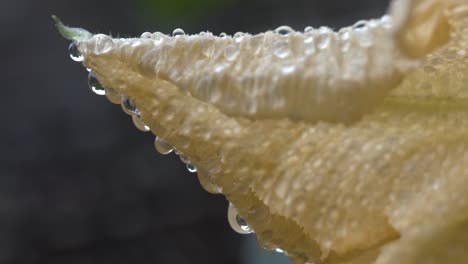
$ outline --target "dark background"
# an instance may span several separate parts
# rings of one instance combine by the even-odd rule
[[[227,201],[221,196],[209,195],[200,187],[195,174],[189,174],[175,155],[161,156],[153,150],[153,134],[140,132],[134,128],[129,117],[121,109],[89,91],[84,68],[68,59],[68,42],[60,37],[53,27],[50,15],[57,14],[69,25],[84,27],[93,32],[110,33],[116,36],[138,36],[145,31],[170,33],[177,26],[192,34],[205,30],[218,34],[222,32],[233,34],[238,31],[256,33],[287,24],[300,31],[307,26],[328,25],[334,27],[348,25],[360,19],[380,16],[386,9],[388,0],[225,0],[139,0],[135,1],[113,0],[96,1],[32,0],[0,0],[0,30],[2,119],[0,135],[0,263],[200,263],[274,263],[257,256],[262,254],[251,241],[231,231],[226,219]],[[273,256],[280,263],[280,256]]]

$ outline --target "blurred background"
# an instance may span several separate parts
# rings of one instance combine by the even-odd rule
[[[0,263],[144,263],[219,263],[236,264],[289,263],[282,254],[262,251],[255,242],[255,235],[241,236],[230,229],[226,216],[227,202],[221,195],[209,195],[201,188],[195,174],[190,174],[174,154],[162,157],[153,148],[153,134],[140,132],[133,127],[130,117],[102,97],[95,96],[87,87],[87,73],[81,65],[70,60],[68,53],[68,42],[60,37],[53,26],[50,15],[57,14],[68,25],[84,27],[92,32],[124,37],[138,36],[144,31],[171,33],[174,28],[180,27],[190,34],[208,30],[216,34],[223,32],[233,34],[238,31],[257,33],[286,24],[300,31],[306,26],[328,25],[335,28],[351,24],[360,19],[377,17],[385,12],[389,0],[196,0],[84,0],[76,1],[54,0],[1,0],[0,5],[1,96],[3,104],[3,111],[0,135]]]

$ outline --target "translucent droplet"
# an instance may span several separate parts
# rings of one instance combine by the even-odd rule
[[[211,181],[208,176],[209,174],[205,172],[205,173],[198,171],[198,179],[202,187],[208,192],[213,194],[217,194],[221,193],[221,189],[213,183]]]
[[[172,34],[173,37],[181,36],[185,35],[185,33],[183,29],[179,28],[178,28],[174,30]]]
[[[151,130],[150,129],[143,121],[139,116],[135,115],[133,115],[132,118],[133,123],[137,129],[143,132],[147,132]]]
[[[321,27],[319,30],[319,36],[318,34],[317,44],[320,50],[321,49],[325,49],[329,47],[331,39],[331,31],[329,28],[325,27]]]
[[[156,32],[152,34],[151,38],[154,40],[156,45],[161,44],[164,40],[164,34],[160,32]]]
[[[100,95],[105,95],[105,88],[100,84],[95,75],[93,72],[89,72],[88,79],[88,85],[89,87],[95,94]]]
[[[141,34],[141,38],[151,38],[152,37],[152,33],[148,32],[145,32]]]
[[[156,137],[154,143],[155,149],[161,154],[165,155],[170,153],[175,149],[160,137]]]
[[[276,249],[275,247],[275,251],[279,253],[284,253],[284,249],[283,251],[282,249],[277,247]]]
[[[224,55],[227,60],[232,61],[236,59],[239,53],[238,47],[235,45],[229,45],[225,47],[224,51]]]
[[[85,59],[84,58],[81,52],[79,51],[75,42],[72,42],[69,47],[69,51],[70,57],[73,61],[80,62],[81,62]]]
[[[273,47],[273,52],[276,57],[284,59],[290,55],[290,50],[287,42],[285,41],[279,41],[275,43]]]
[[[192,164],[191,163],[187,163],[186,166],[188,171],[192,173],[196,173],[197,172],[197,168]]]
[[[111,103],[116,104],[120,104],[121,102],[121,98],[119,94],[113,89],[109,88],[105,88],[105,95],[106,97]]]
[[[363,20],[361,20],[357,22],[352,26],[353,29],[357,29],[365,27],[367,25],[367,21]]]
[[[223,32],[218,36],[222,38],[228,37],[226,36],[228,35],[224,32]]]
[[[230,225],[233,230],[240,234],[248,234],[253,232],[252,230],[244,219],[239,216],[237,208],[235,208],[230,202],[228,209],[228,221]]]
[[[311,54],[315,53],[316,50],[314,37],[312,36],[307,36],[304,40],[304,53],[307,55],[311,55]]]
[[[97,34],[92,37],[94,45],[92,52],[95,54],[102,54],[110,52],[114,47],[114,42],[112,38],[106,35],[102,34]]]
[[[313,32],[314,30],[314,28],[310,26],[307,26],[304,30],[305,33]]]
[[[244,37],[245,34],[241,32],[236,32],[238,33],[235,33],[233,37],[235,42],[238,43],[242,41]]]
[[[190,163],[190,160],[188,156],[182,154],[180,155],[179,156],[180,159],[183,163],[188,164]]]
[[[123,96],[121,102],[124,112],[130,115],[137,115],[139,114],[139,110],[137,108],[135,104],[131,98],[127,96]]]
[[[293,30],[291,27],[287,26],[281,26],[276,29],[275,30],[276,33],[281,35],[285,35],[285,36],[290,34],[294,31]]]

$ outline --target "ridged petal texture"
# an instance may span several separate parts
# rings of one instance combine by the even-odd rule
[[[131,49],[120,48],[118,56],[111,48],[116,42],[100,35],[99,53],[91,50],[91,46],[78,42],[85,59],[84,65],[91,68],[101,83],[119,94],[131,97],[137,106],[142,119],[154,133],[176,148],[179,153],[186,155],[197,168],[202,185],[210,192],[222,192],[255,232],[261,245],[271,249],[279,246],[296,263],[366,263],[387,264],[442,263],[468,263],[468,31],[468,4],[464,1],[448,1],[445,11],[450,29],[450,43],[425,57],[423,65],[407,76],[401,84],[379,101],[371,96],[360,98],[360,104],[376,105],[376,109],[367,108],[363,117],[348,123],[259,117],[231,114],[210,101],[191,96],[190,87],[179,87],[168,77],[163,78],[147,68],[140,58],[138,44]],[[184,76],[182,72],[173,75],[188,79],[186,83],[190,86],[190,76]],[[177,71],[181,69],[175,60],[172,70]],[[237,94],[228,94],[226,98],[235,98]],[[302,108],[306,102],[296,102]],[[153,56],[161,51],[155,50]]]

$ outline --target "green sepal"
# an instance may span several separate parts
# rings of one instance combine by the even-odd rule
[[[65,26],[61,21],[56,15],[52,15],[52,19],[54,20],[56,28],[63,37],[69,40],[76,41],[80,41],[85,40],[90,38],[94,35],[93,34],[86,30],[81,28],[76,28]]]

